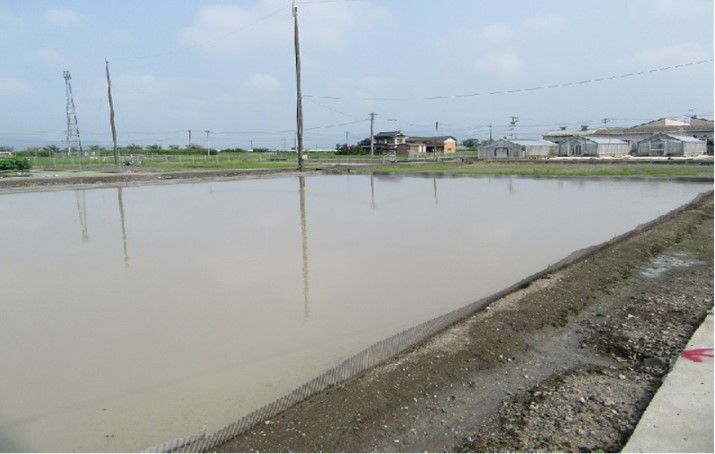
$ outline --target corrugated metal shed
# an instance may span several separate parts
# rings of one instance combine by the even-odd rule
[[[707,153],[707,142],[690,136],[667,134],[656,134],[638,142],[636,151],[638,156],[693,156]]]

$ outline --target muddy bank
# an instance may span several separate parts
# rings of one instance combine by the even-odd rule
[[[506,296],[407,353],[348,382],[321,393],[219,447],[221,452],[458,451],[620,451],[680,350],[713,305],[713,200],[711,192],[706,198],[636,234],[624,238],[564,268],[541,277],[526,287]]]
[[[70,189],[84,189],[100,187],[111,187],[133,185],[180,183],[234,180],[238,179],[298,175],[308,175],[317,173],[308,171],[299,173],[294,169],[231,169],[227,170],[200,170],[162,171],[158,172],[148,171],[133,172],[129,171],[99,173],[63,172],[54,176],[51,171],[47,171],[48,177],[22,177],[0,178],[0,193],[7,192],[17,192],[40,191]]]

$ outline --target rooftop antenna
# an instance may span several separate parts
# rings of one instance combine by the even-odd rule
[[[66,96],[66,113],[67,121],[66,142],[68,155],[75,153],[81,153],[82,149],[79,132],[75,108],[70,80],[72,79],[69,71],[64,71],[63,76],[65,80]]]

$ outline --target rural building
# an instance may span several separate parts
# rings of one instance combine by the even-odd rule
[[[637,156],[693,156],[706,154],[707,149],[706,141],[689,136],[665,134],[656,134],[641,141],[637,145]]]
[[[405,135],[400,131],[393,131],[391,132],[381,132],[374,136],[374,151],[378,154],[383,154],[391,152],[403,153],[407,154],[412,153],[451,153],[456,153],[457,141],[453,136],[421,137],[409,137]],[[360,141],[360,146],[365,150],[369,151],[370,147],[370,138]]]
[[[572,129],[568,129],[566,126],[562,126],[559,130],[555,130],[549,131],[542,135],[542,137],[544,140],[558,144],[564,141],[574,137],[585,136],[589,136],[594,134],[599,130],[595,129],[589,129],[587,125],[581,125],[580,129],[576,130]]]
[[[687,121],[668,118],[663,118],[630,127],[613,127],[590,129],[584,124],[580,130],[571,130],[563,127],[559,130],[549,131],[542,135],[544,139],[558,143],[563,142],[574,137],[598,137],[625,140],[629,145],[630,151],[635,154],[639,142],[656,134],[665,134],[695,137],[706,141],[708,154],[713,154],[713,135],[714,121],[694,117],[690,117]]]
[[[489,159],[514,158],[541,158],[556,155],[558,148],[558,144],[544,140],[527,140],[505,139],[501,139],[492,143],[479,147],[479,157]]]
[[[398,145],[404,144],[407,137],[400,131],[391,131],[389,132],[380,132],[374,136],[374,152],[378,154],[383,154],[396,151]],[[360,142],[360,146],[369,153],[371,145],[370,137]]]
[[[558,156],[574,156],[597,157],[606,156],[617,157],[629,155],[630,148],[629,144],[625,140],[590,136],[588,137],[576,136],[561,142],[558,146]]]
[[[437,136],[435,137],[408,137],[406,140],[406,144],[415,149],[425,150],[422,152],[433,153],[435,152],[440,153],[456,153],[457,141],[453,136]]]

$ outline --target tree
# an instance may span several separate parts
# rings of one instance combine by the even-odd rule
[[[341,155],[354,155],[367,154],[367,151],[358,145],[336,144],[336,154]]]
[[[464,139],[462,142],[463,146],[470,149],[475,149],[480,143],[479,139],[474,138],[470,138],[468,139]]]
[[[130,144],[125,147],[124,147],[126,152],[133,153],[138,153],[142,151],[142,147],[140,145],[134,144]]]

